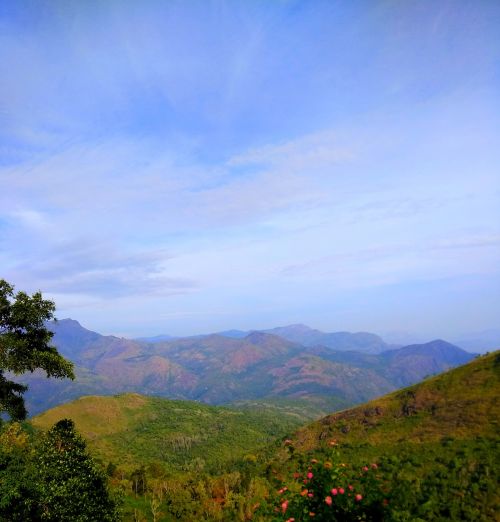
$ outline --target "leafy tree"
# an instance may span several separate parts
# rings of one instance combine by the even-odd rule
[[[31,296],[21,291],[14,294],[14,287],[2,279],[0,283],[0,412],[7,412],[13,420],[23,420],[27,414],[22,394],[27,390],[27,386],[21,385],[6,378],[3,372],[11,372],[17,375],[27,372],[33,372],[38,369],[45,370],[47,377],[66,378],[74,379],[73,365],[59,354],[56,348],[50,345],[53,334],[46,327],[46,321],[54,318],[55,305],[52,301],[43,299],[42,295],[39,291]]]
[[[40,449],[37,461],[37,481],[40,491],[40,502],[42,507],[41,520],[67,522],[84,522],[92,520],[106,522],[118,520],[115,502],[110,497],[107,487],[104,473],[100,471],[87,451],[83,438],[76,433],[73,421],[64,418],[56,424],[47,433]]]
[[[27,520],[39,520],[38,490],[33,478],[35,471],[32,461],[33,451],[28,435],[18,423],[10,423],[0,434],[0,520],[8,520],[14,522],[23,522]]]

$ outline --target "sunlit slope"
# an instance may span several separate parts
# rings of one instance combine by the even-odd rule
[[[424,381],[416,385],[394,392],[355,408],[332,414],[299,430],[296,434],[297,445],[305,449],[311,449],[328,439],[334,438],[341,442],[353,444],[366,443],[371,445],[388,444],[402,442],[428,442],[437,441],[450,436],[456,439],[469,439],[477,437],[494,438],[499,437],[500,405],[500,351],[480,357],[465,365]]]
[[[54,408],[34,418],[31,422],[37,427],[46,429],[62,418],[73,418],[79,432],[84,436],[94,454],[105,462],[113,462],[128,468],[156,462],[171,470],[189,469],[193,467],[209,470],[223,470],[228,463],[258,450],[304,422],[300,416],[273,411],[243,411],[186,401],[175,401],[132,394],[125,394],[116,396],[88,396]]]

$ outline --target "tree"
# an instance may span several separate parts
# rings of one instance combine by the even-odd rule
[[[47,432],[38,454],[37,463],[37,482],[40,492],[40,503],[42,507],[41,520],[64,522],[82,522],[93,521],[110,522],[118,520],[118,516],[115,502],[111,499],[107,488],[105,474],[100,471],[87,451],[85,442],[81,436],[76,433],[73,421],[67,419],[63,419]]]
[[[14,287],[2,279],[0,283],[0,412],[7,412],[13,420],[23,420],[27,414],[24,402],[23,393],[27,390],[27,386],[16,383],[6,378],[3,372],[11,372],[17,375],[27,372],[33,372],[38,369],[44,370],[49,377],[74,379],[73,365],[59,354],[56,348],[50,344],[53,334],[46,326],[46,322],[54,318],[55,305],[52,301],[43,299],[42,294],[38,291],[31,296],[21,291],[14,294]]]
[[[0,521],[20,522],[40,520],[39,513],[39,491],[34,480],[35,468],[32,457],[34,453],[29,436],[22,428],[20,424],[15,422],[9,424],[0,434]]]

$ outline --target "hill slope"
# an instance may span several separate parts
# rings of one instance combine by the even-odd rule
[[[33,419],[31,424],[45,430],[64,417],[73,419],[79,432],[83,435],[94,455],[106,462],[115,462],[128,469],[144,464],[159,463],[168,471],[186,470],[194,467],[214,471],[221,471],[232,462],[265,446],[278,437],[302,423],[301,417],[295,414],[281,414],[276,411],[269,412],[231,409],[184,401],[176,401],[133,394],[123,394],[116,397],[88,396],[52,409]]]
[[[327,437],[334,437],[341,442],[355,443],[384,444],[412,441],[416,442],[435,441],[448,436],[456,438],[473,438],[479,436],[491,438],[497,437],[499,433],[500,407],[500,352],[483,356],[465,365],[424,381],[418,384],[382,397],[355,408],[327,416],[298,432],[297,437],[300,446],[311,448]]]
[[[465,365],[410,387],[385,396],[358,407],[332,414],[297,431],[276,455],[271,465],[276,477],[283,477],[291,492],[299,489],[285,478],[297,470],[304,472],[304,462],[313,477],[323,477],[324,483],[315,478],[307,486],[327,496],[332,487],[348,487],[323,472],[327,465],[339,469],[347,484],[353,483],[363,497],[373,494],[382,495],[379,506],[384,512],[383,520],[459,520],[472,522],[498,520],[500,515],[500,432],[499,428],[500,412],[500,351],[477,359]],[[310,511],[315,501],[291,496],[289,505]],[[320,512],[320,520],[329,520],[324,502],[315,506]],[[370,487],[363,486],[364,477],[372,482]],[[284,487],[278,483],[275,488]]]

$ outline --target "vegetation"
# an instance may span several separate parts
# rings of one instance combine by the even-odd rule
[[[0,435],[0,520],[17,521],[31,520],[36,521],[85,522],[92,520],[111,522],[120,519],[115,503],[110,496],[105,475],[96,464],[86,449],[85,441],[75,432],[73,422],[66,419],[60,421],[45,434],[30,433],[16,423],[9,424]]]
[[[38,369],[45,370],[47,377],[66,378],[74,378],[73,367],[71,363],[63,358],[50,343],[53,333],[46,328],[45,322],[53,318],[55,306],[52,301],[44,300],[40,291],[30,296],[24,292],[14,293],[14,287],[4,280],[0,280],[0,412],[7,412],[12,419],[18,420],[25,419],[27,412],[24,403],[23,394],[28,388],[5,377],[5,372],[11,372],[17,375],[27,372],[33,372]]]
[[[94,396],[85,397],[50,410],[32,420],[34,426],[46,429],[62,418],[72,418],[94,453],[103,462],[119,463],[120,471],[129,472],[141,465],[147,466],[155,465],[165,473],[203,470],[210,473],[221,473],[243,458],[251,459],[254,454],[266,447],[275,440],[303,424],[303,418],[274,409],[268,410],[248,409],[242,410],[211,406],[199,403],[142,396],[137,394],[125,394],[111,397]]]
[[[446,520],[485,521],[497,519],[500,507],[498,485],[500,478],[500,441],[498,435],[499,408],[497,402],[500,386],[500,352],[476,359],[467,365],[357,408],[329,416],[300,430],[276,455],[271,465],[276,490],[283,490],[299,468],[302,477],[311,467],[311,462],[339,462],[332,458],[330,444],[335,440],[335,447],[340,449],[342,470],[347,480],[362,496],[359,506],[350,510],[356,520]],[[339,490],[338,467],[333,466],[332,470],[316,474],[315,498],[324,500],[313,506],[314,501],[297,497],[297,488],[288,487],[289,505],[297,521],[311,519],[303,507],[315,508],[319,516],[334,516],[332,507],[342,510],[350,498],[337,497],[330,504],[325,501],[329,487]],[[366,487],[363,477],[374,469],[379,483]],[[275,501],[279,502],[282,496],[276,495]],[[284,512],[279,520],[287,520]]]
[[[89,397],[50,411],[34,420],[36,426],[49,425],[63,415],[73,415],[108,475],[111,486],[124,495],[123,520],[245,521],[334,520],[385,520],[391,522],[418,520],[453,520],[480,521],[495,520],[500,504],[497,488],[500,466],[497,428],[500,355],[493,354],[475,360],[467,365],[357,408],[333,414],[296,431],[292,437],[284,437],[282,429],[293,416],[290,404],[280,404],[288,412],[264,429],[267,414],[276,415],[277,406],[251,401],[243,405],[245,413],[194,403],[147,398],[132,394],[115,397]],[[217,437],[217,424],[229,437]],[[281,435],[282,443],[275,446],[270,440]]]
[[[314,398],[316,410],[307,412],[307,403],[272,397],[241,401],[239,407],[223,408],[192,402],[166,400],[131,393],[112,397],[88,396],[53,409],[22,425],[12,420],[0,427],[0,520],[17,521],[190,521],[268,521],[297,522],[306,520],[394,522],[436,520],[490,521],[499,517],[500,441],[498,434],[500,375],[500,352],[478,358],[467,365],[358,407],[329,415],[286,436],[327,403],[325,397]],[[72,376],[72,367],[49,344],[51,337],[43,322],[53,313],[53,304],[37,294],[31,297],[21,292],[14,296],[13,287],[1,281],[0,406],[15,420],[26,416],[22,394],[25,387],[7,380],[2,372],[45,370],[49,376]],[[246,339],[253,358],[263,355],[262,341],[271,342],[278,358],[286,348],[280,341],[253,334]],[[409,347],[383,355],[400,366],[421,348]],[[116,339],[114,353],[136,358],[135,347]],[[439,341],[425,349],[445,353],[445,358],[456,356],[455,350]],[[314,355],[300,369],[302,377],[314,373],[319,364]],[[245,366],[248,361],[243,351],[231,363]],[[335,397],[331,407],[342,406]],[[93,357],[99,358],[99,347]]]

